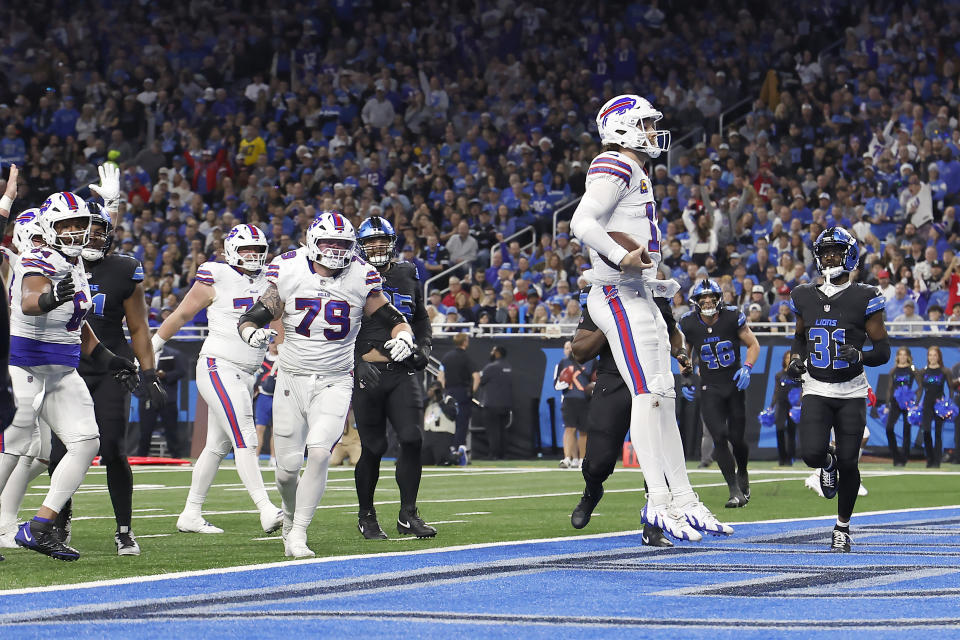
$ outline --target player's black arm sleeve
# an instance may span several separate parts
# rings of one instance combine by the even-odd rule
[[[807,357],[807,343],[805,327],[804,328],[802,319],[798,317],[796,321],[796,325],[794,337],[791,348],[792,357],[799,357],[800,359],[805,361]]]
[[[385,325],[391,330],[398,325],[407,323],[404,317],[394,305],[388,302],[380,307],[372,313],[370,317],[377,319]]]
[[[872,343],[872,349],[868,351],[862,351],[862,360],[864,365],[870,367],[883,365],[889,361],[891,351],[888,337]]]
[[[677,323],[675,318],[673,315],[670,301],[666,298],[655,296],[653,299],[666,323],[668,330],[668,337],[673,337],[677,330]]]
[[[422,347],[428,349],[425,355],[429,355],[429,350],[432,347],[432,325],[424,303],[422,290],[417,286],[415,297],[414,314],[411,323],[415,338],[417,344]]]
[[[254,324],[258,327],[262,327],[270,323],[274,318],[274,314],[264,305],[262,301],[258,300],[253,306],[241,315],[238,325],[239,326],[249,322]]]

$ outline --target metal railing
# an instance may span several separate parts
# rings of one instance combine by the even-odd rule
[[[576,208],[582,197],[578,197],[557,208],[554,212],[553,216],[552,237],[555,243],[556,240],[558,223],[561,216],[566,216],[567,211],[571,212],[569,216],[564,219],[571,219]]]
[[[492,246],[490,252],[490,266],[492,266],[493,257],[494,253],[498,252],[503,245],[508,245],[510,241],[518,238],[522,235],[529,233],[532,237],[531,241],[520,248],[524,249],[535,248],[537,239],[535,228],[531,225],[528,226],[503,239],[503,241],[497,243]]]
[[[434,335],[443,335],[450,336],[466,331],[476,336],[512,338],[533,337],[547,338],[572,336],[577,328],[577,324],[531,324],[499,323],[477,324],[470,322],[433,324]],[[902,322],[887,322],[886,327],[889,334],[899,337],[939,337],[960,339],[960,322],[946,320],[935,322],[927,320]],[[749,326],[755,335],[763,336],[772,335],[793,335],[795,324],[787,322],[750,322]],[[204,326],[183,327],[173,338],[177,340],[186,341],[204,340],[208,334],[208,328]]]
[[[704,142],[705,140],[705,130],[702,126],[698,126],[692,130],[671,143],[670,148],[667,152],[666,162],[668,171],[673,167],[672,161],[674,153],[681,147],[681,143],[686,140],[695,136],[699,135]],[[683,149],[687,152],[686,148]]]
[[[718,126],[719,134],[723,139],[724,131],[724,121],[727,116],[736,110],[741,109],[744,105],[752,103],[755,99],[754,97],[748,97],[741,100],[719,114],[719,122]],[[737,122],[741,116],[738,116],[738,119],[733,122]]]
[[[468,260],[464,260],[446,269],[427,279],[424,283],[424,299],[428,299],[431,284],[436,281],[445,277],[448,279],[453,275],[455,271],[465,268],[467,273],[472,274],[473,270],[472,262]],[[441,290],[445,293],[449,288],[448,286]]]

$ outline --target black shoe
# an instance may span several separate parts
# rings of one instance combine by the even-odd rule
[[[585,489],[581,498],[571,515],[571,525],[576,529],[583,529],[589,522],[594,509],[604,494],[602,484],[598,491],[591,493],[589,489]]]
[[[748,471],[744,469],[737,472],[737,481],[739,488],[742,493],[744,498],[749,502],[750,496],[750,488]]]
[[[834,467],[829,471],[824,468],[820,469],[819,476],[820,485],[823,496],[827,499],[831,499],[836,496],[838,488],[838,480],[839,476],[837,468],[837,460],[835,454],[835,448],[831,445],[829,449],[829,454],[831,461],[828,466]]]
[[[418,538],[431,538],[437,535],[437,531],[434,527],[427,525],[420,516],[416,507],[410,509],[401,509],[397,522],[397,530],[400,535],[414,535]]]
[[[747,497],[740,493],[731,496],[725,504],[725,508],[737,508],[745,506],[749,501]]]
[[[833,530],[832,543],[830,549],[833,552],[842,552],[846,553],[851,551],[851,538],[848,530],[844,530],[837,527]]]
[[[55,559],[66,561],[75,561],[79,559],[79,552],[56,539],[51,526],[41,527],[32,527],[32,521],[28,521],[21,524],[15,537],[17,545],[49,556]]]
[[[387,539],[388,537],[381,528],[378,522],[375,510],[360,512],[358,519],[358,529],[365,539]]]
[[[702,461],[698,464],[697,468],[700,469],[709,468],[712,463],[712,461]]]
[[[641,539],[644,546],[659,547],[674,547],[673,543],[670,541],[659,527],[652,526],[645,523]]]
[[[117,548],[118,556],[139,556],[141,552],[140,547],[131,529],[127,526],[121,526],[115,533],[115,544]]]

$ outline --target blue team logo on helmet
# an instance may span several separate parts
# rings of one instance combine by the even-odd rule
[[[376,267],[380,267],[389,263],[395,256],[397,235],[392,225],[388,220],[378,216],[371,216],[363,221],[358,228],[357,238],[360,251],[365,259]],[[387,243],[377,242],[386,239]]]
[[[856,269],[859,261],[859,249],[857,241],[851,234],[841,227],[832,227],[823,231],[814,242],[814,254],[818,270],[826,276],[833,277],[841,272],[850,272]],[[838,247],[843,250],[843,257],[839,267],[825,267],[822,263],[822,253],[828,249]],[[835,270],[839,270],[835,273],[827,273]]]

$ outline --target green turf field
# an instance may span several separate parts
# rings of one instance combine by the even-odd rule
[[[545,538],[637,529],[643,498],[641,473],[620,468],[607,483],[607,492],[586,530],[574,531],[568,518],[584,486],[580,472],[557,469],[555,462],[510,462],[497,464],[480,462],[467,467],[425,468],[419,503],[424,519],[436,525],[440,534],[433,540],[400,539],[395,530],[398,496],[391,463],[385,461],[377,494],[380,523],[391,539],[384,541],[364,541],[356,529],[356,502],[352,467],[332,468],[326,493],[309,532],[309,545],[320,556],[362,554],[491,542]],[[113,541],[114,523],[103,469],[93,468],[75,498],[72,544],[83,554],[77,563],[60,563],[26,550],[2,550],[7,559],[0,566],[0,589],[6,589],[284,561],[282,541],[268,538],[259,530],[259,519],[231,464],[219,472],[206,504],[206,518],[226,531],[218,536],[176,533],[175,520],[185,501],[190,481],[190,468],[135,468],[134,529],[144,553],[138,557],[117,557]],[[735,511],[722,508],[728,494],[717,469],[690,470],[691,480],[705,503],[723,520],[731,523],[835,514],[836,502],[824,500],[802,485],[808,471],[802,464],[786,469],[769,463],[753,463],[751,474],[753,498],[748,506]],[[920,465],[894,470],[890,465],[864,464],[864,483],[870,494],[858,500],[858,511],[960,504],[960,467],[946,465],[942,470],[926,471]],[[21,518],[30,516],[45,496],[48,480],[43,476],[29,488]],[[271,469],[263,469],[272,500],[279,504]]]

